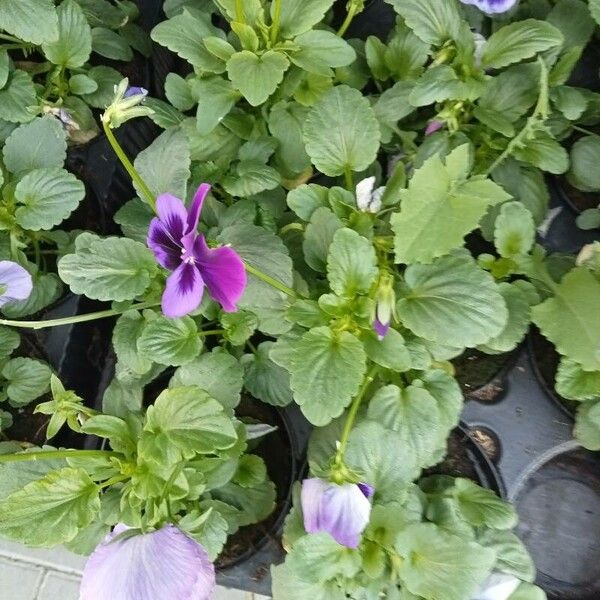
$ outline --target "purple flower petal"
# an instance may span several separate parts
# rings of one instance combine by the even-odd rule
[[[157,198],[156,205],[156,211],[160,220],[171,238],[176,245],[180,245],[180,240],[187,232],[187,219],[188,215],[183,202],[178,198],[170,194],[162,194]]]
[[[439,121],[435,120],[429,122],[425,130],[425,134],[426,136],[431,135],[436,132],[442,129],[443,127],[443,123]]]
[[[183,262],[167,279],[166,286],[162,298],[162,311],[165,316],[172,318],[182,317],[196,310],[200,304],[202,300],[204,289],[204,281],[196,265],[191,262]]]
[[[196,232],[197,230],[198,224],[204,201],[211,189],[210,184],[203,183],[199,187],[194,197],[187,216],[187,232]]]
[[[12,261],[0,261],[0,307],[10,302],[28,299],[33,289],[32,277],[28,271],[20,265]]]
[[[365,483],[357,483],[358,487],[367,499],[369,499],[373,496],[375,491],[373,487]]]
[[[379,340],[383,340],[389,331],[390,327],[389,323],[387,324],[383,323],[376,317],[373,323],[373,327],[379,339]]]
[[[359,486],[355,484],[347,484],[339,485],[314,478],[303,481],[301,499],[305,528],[308,533],[326,532],[340,544],[355,549],[359,546],[362,533],[368,524],[371,510],[371,504]]]
[[[170,270],[175,270],[181,263],[181,255],[182,249],[181,244],[177,244],[163,223],[157,218],[153,218],[150,224],[147,239],[147,245],[152,251],[158,263],[163,267]]]
[[[129,98],[135,96],[142,96],[145,98],[148,94],[148,90],[142,87],[133,86],[129,86],[131,87],[128,87],[124,94],[123,98]]]
[[[120,533],[128,529],[120,525],[97,547],[85,566],[80,591],[80,600],[207,600],[215,588],[215,570],[204,548],[173,525],[167,525],[155,532],[127,537],[111,541]]]
[[[194,246],[194,256],[203,279],[212,298],[220,303],[225,312],[234,312],[238,309],[236,305],[246,289],[247,277],[243,262],[239,256],[232,248],[226,247],[210,249],[207,245],[203,235],[199,235]]]
[[[472,5],[489,14],[502,13],[508,11],[516,4],[518,0],[461,0],[462,4]]]

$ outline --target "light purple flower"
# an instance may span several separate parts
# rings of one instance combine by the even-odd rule
[[[172,318],[181,317],[195,310],[201,304],[205,285],[211,297],[221,305],[226,312],[233,312],[237,310],[236,304],[243,294],[247,283],[245,267],[239,255],[230,247],[209,248],[203,235],[197,232],[197,227],[204,200],[211,189],[209,184],[203,184],[199,187],[188,212],[181,200],[169,194],[163,194],[157,198],[156,207],[158,218],[154,218],[150,225],[147,242],[160,265],[173,272],[168,278],[162,300],[162,310],[165,315]]]
[[[462,4],[472,5],[489,14],[502,13],[508,11],[516,4],[518,0],[461,0]]]
[[[361,536],[369,521],[371,510],[371,504],[369,500],[374,492],[373,488],[365,483],[340,485],[317,478],[312,478],[303,481],[301,495],[301,500],[305,530],[310,533],[326,532],[341,545],[354,549],[358,548]]]
[[[144,97],[140,101],[146,98],[148,94],[148,90],[142,87],[130,86],[125,90],[123,97],[126,98],[141,96]]]
[[[380,341],[383,340],[389,331],[395,312],[396,295],[394,289],[394,280],[392,274],[383,271],[380,275],[375,301],[375,313],[373,321],[373,327]]]
[[[80,592],[80,600],[207,600],[215,587],[215,569],[203,547],[175,526],[167,525],[152,533],[118,537],[129,529],[124,525],[117,525],[112,533],[107,536],[89,558],[84,570]]]
[[[10,302],[28,299],[31,293],[33,288],[32,278],[28,271],[18,264],[11,261],[0,261],[0,307]]]
[[[425,130],[425,135],[428,136],[442,129],[444,124],[440,121],[436,120],[431,120],[428,124]]]

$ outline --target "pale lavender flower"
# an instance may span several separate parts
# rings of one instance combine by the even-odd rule
[[[373,321],[373,327],[380,341],[383,340],[389,331],[395,312],[395,307],[396,297],[394,289],[394,283],[393,276],[384,271],[380,276],[378,287],[375,300],[375,313]]]
[[[520,580],[511,575],[494,572],[482,583],[472,600],[508,600],[520,585]]]
[[[123,95],[124,98],[130,98],[135,97],[142,96],[141,101],[143,101],[148,95],[148,90],[142,87],[135,86],[131,86],[126,89]]]
[[[169,524],[152,533],[128,535],[126,525],[118,525],[95,550],[88,560],[84,570],[80,591],[80,600],[208,600],[215,586],[215,570],[204,547],[173,525]]]
[[[364,483],[354,484],[347,483],[340,485],[317,478],[312,478],[303,481],[301,493],[301,501],[305,530],[309,533],[326,532],[341,545],[354,549],[358,548],[362,533],[368,524],[371,511],[371,504],[369,500],[374,492],[373,488]]]
[[[32,278],[28,271],[18,264],[11,261],[0,261],[0,307],[11,302],[27,299],[31,294],[33,287]]]
[[[461,0],[462,4],[472,5],[489,14],[503,13],[511,9],[516,4],[518,0]]]
[[[385,186],[375,188],[376,176],[372,176],[360,181],[356,186],[356,196],[357,206],[361,211],[371,213],[376,213],[380,211],[382,207],[382,199],[385,192]]]
[[[230,247],[209,248],[203,235],[196,232],[204,200],[211,189],[209,184],[202,184],[198,189],[188,212],[181,200],[169,194],[163,194],[157,198],[156,207],[158,218],[154,218],[150,225],[147,242],[160,265],[172,272],[168,278],[162,300],[162,310],[165,315],[172,318],[181,317],[197,309],[202,300],[205,286],[213,299],[219,303],[225,312],[233,312],[237,310],[236,304],[243,294],[247,283],[245,267],[239,255]]]
[[[436,132],[442,129],[444,125],[443,122],[437,120],[433,120],[428,123],[428,124],[425,130],[425,134],[426,136],[431,135]]]

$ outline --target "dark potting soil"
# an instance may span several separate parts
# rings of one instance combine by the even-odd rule
[[[462,355],[452,360],[455,370],[455,376],[459,383],[463,392],[468,398],[484,402],[494,402],[504,391],[504,383],[502,379],[503,372],[511,365],[515,355],[514,352],[492,355],[484,353],[474,349],[467,349]]]
[[[441,463],[423,471],[422,477],[434,475],[443,475],[468,478],[477,483],[482,483],[480,474],[476,468],[473,461],[473,457],[469,450],[467,445],[469,441],[468,434],[459,429],[455,429],[450,435],[447,442],[447,456]]]

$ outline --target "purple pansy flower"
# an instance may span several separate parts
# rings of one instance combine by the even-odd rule
[[[489,14],[502,13],[508,11],[516,4],[518,0],[461,0],[462,4],[472,5]]]
[[[32,278],[29,272],[17,263],[10,261],[0,261],[0,307],[10,302],[28,299],[31,293],[33,288]]]
[[[369,521],[371,510],[371,504],[369,500],[374,492],[373,488],[364,483],[354,484],[347,483],[340,485],[317,478],[312,478],[303,481],[301,495],[301,500],[305,530],[310,533],[326,532],[341,545],[354,549],[358,548],[361,536]]]
[[[167,525],[151,533],[117,537],[130,529],[120,523],[94,551],[88,560],[84,570],[80,592],[80,600],[208,600],[215,586],[215,570],[204,547],[173,525]]]
[[[157,199],[156,207],[158,218],[154,218],[150,225],[147,242],[160,265],[173,272],[168,278],[162,300],[162,310],[165,315],[172,318],[181,317],[197,309],[202,300],[205,286],[213,299],[219,303],[225,312],[233,312],[237,310],[236,304],[243,294],[247,283],[245,267],[240,257],[232,248],[226,247],[210,249],[203,235],[197,232],[197,227],[204,200],[211,189],[209,184],[202,184],[198,189],[188,212],[181,200],[169,194],[162,194]]]

